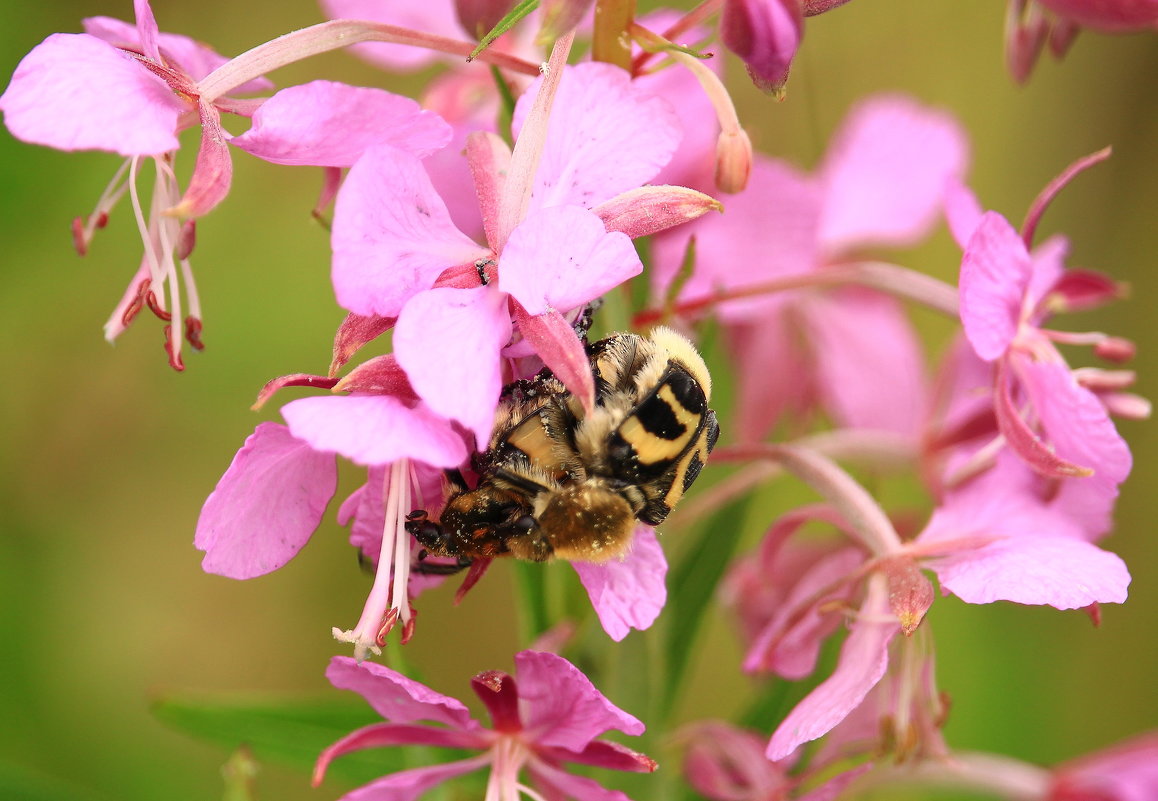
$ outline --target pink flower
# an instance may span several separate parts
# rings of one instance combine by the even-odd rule
[[[1147,801],[1158,796],[1158,733],[1150,732],[1055,767],[1046,801]]]
[[[264,101],[213,95],[201,86],[210,75],[216,86],[228,85],[233,63],[187,37],[159,32],[147,0],[135,0],[137,26],[103,17],[85,20],[86,34],[53,34],[24,58],[0,101],[8,128],[18,139],[65,150],[103,149],[128,157],[88,219],[73,224],[77,248],[83,254],[119,199],[129,190],[145,250],[138,269],[105,327],[106,338],[113,341],[146,305],[163,320],[178,322],[166,327],[166,347],[172,367],[183,370],[182,334],[194,348],[201,349],[201,311],[189,259],[194,243],[194,219],[208,213],[226,197],[231,181],[230,135],[221,124],[222,111],[255,118],[251,130],[232,142],[258,156],[278,164],[307,164],[334,167],[348,166],[370,143],[389,142],[424,157],[447,143],[451,132],[439,118],[421,111],[414,102],[379,90],[354,88],[324,81],[285,90]],[[201,146],[189,185],[182,195],[174,173],[179,131],[198,123],[202,129]],[[147,211],[137,193],[137,172],[143,158],[152,158],[157,168],[153,194]],[[263,78],[240,82],[232,91],[246,92],[271,87]],[[183,314],[182,283],[189,312]]]
[[[519,780],[523,770],[546,798],[573,798],[579,801],[628,801],[624,793],[608,790],[592,780],[567,773],[560,767],[567,762],[635,772],[652,772],[656,762],[619,744],[595,738],[612,728],[635,736],[645,731],[642,723],[609,702],[574,665],[554,654],[524,650],[515,656],[516,676],[496,671],[482,672],[472,680],[472,688],[489,711],[493,728],[487,729],[474,720],[462,702],[443,695],[388,668],[343,657],[333,657],[326,675],[334,686],[359,692],[387,721],[361,728],[330,746],[318,757],[313,784],[319,785],[329,764],[337,757],[360,749],[410,744],[478,750],[484,753],[456,762],[404,771],[383,777],[343,797],[344,801],[368,798],[390,801],[412,800],[445,780],[489,766],[486,801],[515,801],[531,792]]]
[[[337,639],[354,643],[359,660],[380,647],[380,641],[396,622],[402,622],[404,639],[408,639],[413,628],[411,564],[418,548],[405,529],[406,517],[413,508],[433,506],[431,501],[441,495],[441,469],[460,466],[468,454],[460,432],[415,397],[389,355],[367,363],[350,374],[337,388],[356,391],[348,396],[302,398],[285,405],[281,411],[289,426],[269,422],[260,424],[241,449],[205,503],[196,529],[195,546],[204,551],[203,570],[237,579],[253,578],[280,568],[298,553],[317,527],[337,485],[335,453],[368,467],[367,483],[343,503],[338,519],[344,524],[353,520],[351,541],[377,568],[375,580],[359,623],[352,631],[334,630]],[[304,384],[335,386],[336,381],[299,376],[282,379],[279,385]]]
[[[807,412],[819,402],[841,425],[915,434],[925,406],[924,370],[919,345],[897,302],[883,295],[858,289],[773,295],[760,288],[779,283],[785,288],[818,286],[847,272],[846,284],[871,269],[853,260],[858,248],[913,245],[930,230],[941,212],[946,180],[965,171],[966,137],[953,119],[900,96],[881,96],[859,103],[839,130],[819,171],[809,176],[781,162],[757,157],[749,189],[729,198],[724,216],[701,219],[655,241],[654,297],[664,297],[679,271],[690,237],[695,236],[695,268],[680,292],[676,309],[709,306],[720,314],[739,367],[737,425],[743,440],[760,440],[786,411]],[[752,365],[772,365],[797,377],[792,381],[770,382]]]

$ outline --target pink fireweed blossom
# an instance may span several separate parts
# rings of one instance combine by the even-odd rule
[[[634,736],[642,733],[645,725],[607,700],[573,664],[555,654],[527,650],[515,655],[516,676],[491,670],[472,678],[472,688],[488,710],[493,725],[489,730],[473,719],[465,705],[383,666],[334,656],[326,672],[333,686],[358,692],[388,721],[363,727],[335,743],[320,754],[314,772],[314,786],[319,785],[332,760],[355,750],[411,744],[477,750],[484,753],[460,761],[399,772],[377,780],[343,797],[344,801],[368,798],[393,801],[415,798],[446,780],[490,766],[485,801],[517,801],[524,796],[532,798],[572,798],[578,801],[629,801],[623,793],[609,790],[590,779],[569,774],[561,768],[567,762],[635,772],[652,772],[658,767],[652,759],[616,743],[595,738],[612,728]],[[538,789],[531,789],[519,779],[524,770]]]
[[[279,386],[300,385],[327,387],[353,392],[349,396],[310,397],[289,402],[281,410],[287,424],[259,423],[204,504],[193,544],[206,553],[202,565],[205,571],[237,579],[253,578],[280,568],[298,553],[320,523],[337,484],[336,453],[368,468],[367,482],[341,505],[339,523],[352,522],[351,541],[368,561],[377,565],[374,583],[358,624],[351,631],[333,630],[337,639],[354,643],[357,659],[378,651],[383,637],[397,622],[402,624],[404,640],[410,638],[414,619],[409,597],[417,591],[409,570],[419,547],[405,530],[406,515],[416,507],[430,506],[442,493],[442,469],[460,466],[468,453],[462,436],[454,425],[434,413],[415,396],[391,356],[383,356],[362,365],[341,381],[302,375],[280,378],[263,392],[263,399]]]
[[[769,759],[783,759],[804,742],[819,738],[855,710],[889,670],[890,643],[898,632],[915,633],[934,599],[933,586],[921,571],[932,570],[943,589],[970,603],[989,603],[1000,600],[1070,609],[1125,601],[1129,575],[1120,558],[1093,545],[1080,519],[1071,514],[1071,499],[1048,491],[1037,475],[1011,454],[1002,454],[990,470],[947,492],[922,532],[908,542],[900,539],[886,514],[859,485],[827,459],[802,449],[768,446],[765,450],[824,495],[829,505],[803,509],[780,520],[770,531],[756,561],[771,582],[786,574],[777,564],[782,558],[804,566],[780,591],[782,600],[757,631],[755,617],[771,608],[765,595],[746,614],[751,640],[744,667],[750,671],[771,671],[796,680],[814,671],[822,642],[836,630],[843,615],[851,617],[850,632],[843,645],[836,670],[790,713],[773,734],[768,750]],[[816,519],[833,524],[854,538],[851,545],[836,545],[798,561],[785,541],[806,522]],[[909,686],[919,689],[929,676],[912,660],[900,661]],[[746,568],[742,586],[751,586],[752,568]],[[907,651],[918,647],[907,637],[899,646]],[[896,694],[902,701],[919,693],[914,689]],[[922,690],[918,695],[933,700],[937,694]]]
[[[226,94],[214,96],[202,89],[206,79],[225,84],[235,64],[182,35],[160,33],[147,0],[136,0],[137,26],[107,17],[86,19],[84,34],[53,34],[23,59],[0,103],[9,131],[22,140],[65,150],[104,149],[128,157],[88,218],[74,223],[75,244],[82,255],[124,192],[129,191],[144,246],[142,262],[105,327],[106,339],[116,339],[145,305],[167,322],[166,347],[172,367],[183,370],[182,337],[199,350],[202,315],[189,258],[194,245],[194,220],[212,210],[228,194],[232,172],[228,142],[272,163],[346,168],[371,144],[387,142],[423,158],[444,146],[451,136],[448,126],[436,116],[422,111],[413,101],[386,92],[321,81],[287,89],[267,99],[238,99]],[[189,185],[182,196],[174,172],[180,130],[199,124],[202,129],[201,146]],[[157,170],[148,210],[137,193],[137,176],[141,160],[151,157]],[[250,131],[235,139],[221,126],[222,111],[254,119]],[[259,78],[240,82],[231,91],[250,92],[272,86]],[[182,284],[189,313],[183,315]]]
[[[898,303],[884,294],[859,288],[786,294],[779,290],[847,284],[869,285],[955,311],[953,289],[894,266],[855,258],[865,248],[911,246],[927,234],[941,214],[947,178],[962,175],[967,159],[967,141],[955,119],[900,96],[880,96],[858,103],[838,131],[818,172],[809,176],[782,162],[757,157],[748,189],[729,198],[726,215],[701,219],[655,241],[656,270],[652,274],[653,297],[666,298],[676,284],[692,236],[696,243],[694,268],[670,303],[656,302],[657,311],[637,317],[638,322],[653,321],[667,305],[680,315],[710,308],[723,320],[733,355],[739,360],[736,426],[742,440],[761,440],[786,411],[809,412],[818,403],[843,426],[877,429],[915,436],[925,407],[924,366],[918,342]],[[754,364],[773,365],[793,381],[770,381]]]
[[[1122,395],[1112,392],[1100,397],[1094,389],[1116,389],[1133,376],[1102,371],[1072,371],[1054,343],[1093,345],[1095,353],[1118,362],[1131,357],[1134,349],[1130,342],[1098,332],[1080,333],[1062,332],[1042,327],[1054,311],[1098,305],[1119,293],[1113,281],[1090,271],[1070,271],[1063,266],[1069,243],[1063,237],[1052,237],[1032,251],[1028,250],[1038,221],[1053,196],[1079,171],[1109,154],[1104,152],[1076,163],[1044,191],[1034,203],[1021,236],[998,212],[982,213],[968,191],[959,189],[949,211],[954,233],[964,248],[960,280],[960,312],[965,334],[977,357],[993,366],[993,407],[1001,437],[978,455],[983,459],[1003,442],[1043,476],[1089,482],[1110,505],[1131,469],[1130,451],[1110,420],[1108,407],[1143,414],[1149,412],[1145,404],[1122,404]]]

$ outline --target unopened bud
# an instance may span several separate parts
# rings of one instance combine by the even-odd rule
[[[803,11],[799,0],[726,0],[720,20],[720,34],[724,44],[744,61],[754,84],[763,90],[782,98],[791,63],[803,35]]]
[[[549,44],[564,34],[578,26],[584,16],[593,4],[593,0],[543,0],[541,5],[542,15],[542,22],[538,36],[538,41],[542,44]]]
[[[513,0],[455,0],[455,8],[458,19],[463,28],[476,39],[480,39],[499,23],[513,7]]]
[[[906,557],[896,557],[885,561],[881,567],[888,584],[888,600],[891,609],[900,622],[902,631],[905,635],[911,635],[919,625],[934,600],[934,590],[930,581],[921,572],[913,559]]]
[[[1094,346],[1094,352],[1099,358],[1116,363],[1123,363],[1132,360],[1136,353],[1136,345],[1130,340],[1118,337],[1108,337]]]
[[[717,141],[715,183],[720,190],[727,193],[738,193],[746,187],[751,172],[753,157],[751,141],[745,131],[738,129],[734,131],[723,131]]]

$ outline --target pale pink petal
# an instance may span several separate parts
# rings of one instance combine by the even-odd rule
[[[452,778],[483,768],[490,760],[489,755],[432,766],[417,768],[394,773],[375,780],[342,796],[338,801],[414,801],[422,796],[428,791]]]
[[[821,174],[825,195],[820,234],[823,249],[831,255],[862,245],[910,246],[928,233],[941,213],[948,181],[962,178],[968,162],[968,141],[959,123],[951,115],[921,105],[902,95],[881,95],[862,102],[852,110],[830,146]]]
[[[176,132],[179,115],[190,107],[172,92],[166,83],[128,56],[96,38],[85,34],[53,34],[27,54],[17,67],[11,81],[0,102],[9,131],[20,140],[64,150],[99,149],[126,156],[157,155],[179,148]]]
[[[457,20],[452,0],[429,0],[425,2],[384,2],[380,0],[319,0],[322,11],[330,19],[351,19],[377,22],[462,40],[467,39]],[[444,57],[438,53],[422,48],[386,43],[364,43],[351,47],[352,52],[372,63],[391,71],[404,70],[416,70]]]
[[[823,643],[840,626],[842,619],[839,613],[824,613],[814,608],[802,617],[798,614],[800,607],[830,585],[838,588],[823,595],[824,602],[848,599],[854,587],[848,582],[841,586],[837,582],[851,577],[865,563],[865,554],[857,548],[843,548],[818,560],[801,575],[781,602],[772,618],[752,644],[742,666],[746,672],[768,671],[790,680],[799,680],[813,673]]]
[[[803,14],[799,0],[726,0],[720,20],[720,36],[725,45],[743,60],[754,83],[765,91],[779,92],[787,80],[792,60],[803,37]]]
[[[586,63],[565,68],[553,106],[546,142],[532,191],[531,209],[572,204],[590,208],[652,179],[672,156],[681,138],[680,124],[669,102],[634,85],[626,71],[606,63]],[[537,91],[537,82],[522,95],[516,107],[512,128],[517,138]]]
[[[454,226],[443,200],[438,196],[418,158],[387,144],[370,148],[350,170],[336,201],[331,241],[334,252],[333,281],[339,303],[348,310],[363,315],[397,316],[410,296],[430,287],[443,270],[490,256],[490,251],[477,245]]]
[[[608,232],[622,232],[632,239],[655,234],[699,218],[710,211],[723,211],[723,205],[710,195],[681,186],[663,186],[641,187],[621,194],[595,207],[592,211],[602,220]]]
[[[456,467],[466,458],[467,450],[462,438],[447,421],[422,404],[411,406],[391,396],[379,395],[309,397],[293,401],[282,408],[282,414],[294,435],[321,451],[336,452],[359,464],[380,465],[407,458],[440,467]]]
[[[484,448],[489,439],[502,382],[500,350],[510,339],[512,329],[505,295],[489,286],[470,289],[438,288],[417,294],[409,301],[399,317],[394,334],[394,348],[399,363],[406,372],[414,389],[436,413],[460,422],[475,433],[477,446]]]
[[[959,179],[950,179],[947,183],[945,198],[945,213],[949,229],[960,249],[965,250],[972,235],[980,223],[984,211],[974,193]]]
[[[937,575],[942,586],[968,603],[980,604],[1003,600],[1024,604],[1049,605],[1059,609],[1078,609],[1097,603],[1120,603],[1126,600],[1130,576],[1124,563],[1115,555],[1084,541],[1065,537],[1035,536],[1035,531],[1004,538],[978,549],[928,561],[928,565]]]
[[[608,701],[582,672],[567,660],[555,654],[526,650],[516,654],[515,659],[521,715],[526,739],[537,745],[580,751],[601,734],[612,729],[633,735],[643,734],[645,724]]]
[[[1158,796],[1158,733],[1151,731],[1056,767],[1050,799],[1106,799],[1110,801],[1151,801]]]
[[[389,144],[422,159],[447,145],[452,135],[450,126],[434,113],[422,109],[414,100],[382,90],[320,80],[281,90],[263,103],[254,114],[251,129],[231,141],[234,145],[260,158],[277,164],[349,167],[372,145]]]
[[[501,256],[498,287],[516,298],[529,314],[536,315],[552,310],[565,312],[578,308],[642,272],[642,265],[630,239],[623,233],[608,233],[599,217],[590,211],[576,206],[560,206],[533,211],[512,232]]]
[[[529,344],[542,361],[573,395],[580,399],[584,409],[589,413],[594,409],[595,393],[594,377],[584,344],[576,334],[570,323],[559,312],[551,310],[539,315],[530,316],[520,307],[515,307],[516,322],[525,344]],[[509,349],[505,354],[512,355]]]
[[[226,197],[231,186],[232,172],[231,154],[227,146],[229,136],[222,126],[218,109],[210,103],[198,102],[198,108],[202,129],[201,141],[192,176],[183,196],[176,206],[167,211],[171,214],[189,217],[198,217],[208,213]]]
[[[393,723],[410,723],[425,721],[441,723],[454,728],[470,730],[479,728],[466,706],[456,699],[444,695],[385,666],[370,662],[358,662],[351,657],[334,656],[326,669],[326,676],[335,688],[356,691],[386,720]]]
[[[301,549],[317,527],[337,484],[336,461],[332,454],[319,452],[306,443],[293,437],[285,426],[265,421],[260,424],[245,442],[203,506],[197,525],[194,545],[206,553],[201,566],[205,571],[238,579],[252,578],[281,568]]]
[[[993,361],[1005,352],[1016,335],[1024,298],[1031,279],[1032,263],[1019,235],[1002,216],[994,212],[987,212],[970,238],[963,257],[960,275],[960,313],[966,335],[978,355],[986,361]]]
[[[592,779],[571,774],[549,765],[545,761],[537,760],[529,764],[528,771],[533,776],[536,783],[550,791],[546,797],[553,799],[573,799],[577,801],[632,801],[629,797],[622,792],[604,787]]]
[[[848,290],[810,298],[798,305],[810,336],[818,379],[818,388],[824,403],[837,422],[847,427],[883,430],[915,436],[919,434],[927,415],[925,363],[918,339],[900,304],[886,296],[866,291]]]
[[[754,317],[729,323],[725,329],[728,345],[726,350],[735,364],[736,402],[732,423],[737,440],[744,442],[755,442],[764,439],[784,414],[804,413],[815,404],[815,363],[805,357],[801,350],[798,336],[778,307],[772,306],[761,319]],[[761,371],[742,369],[751,364],[776,365],[778,374],[794,376],[792,381],[770,381]]]
[[[634,533],[631,549],[623,560],[614,560],[603,563],[572,563],[582,582],[604,629],[613,640],[620,641],[633,629],[644,630],[651,626],[666,603],[666,589],[664,581],[667,570],[667,562],[653,527],[638,525]]]
[[[859,615],[841,649],[838,664],[833,674],[804,698],[789,714],[772,735],[766,753],[767,759],[778,760],[786,758],[800,745],[823,736],[848,716],[864,699],[868,693],[882,678],[888,665],[888,644],[899,629],[897,622],[890,619],[883,582],[873,581]]]
[[[1069,241],[1063,236],[1052,236],[1036,247],[1030,255],[1033,263],[1031,280],[1027,290],[1027,306],[1036,309],[1061,281],[1066,272],[1065,261],[1069,251]]]
[[[737,289],[811,271],[818,267],[817,232],[821,199],[820,187],[813,180],[791,167],[758,156],[754,162],[752,178],[746,190],[728,198],[724,214],[707,216],[667,234],[656,237],[653,244],[655,266],[651,274],[654,293],[661,298],[683,262],[688,237],[696,238],[696,268],[680,295],[681,300],[709,296],[721,289]],[[728,319],[747,316],[764,317],[768,314],[769,296],[720,303],[716,308]]]

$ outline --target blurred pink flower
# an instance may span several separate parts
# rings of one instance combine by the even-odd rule
[[[645,731],[642,723],[609,702],[573,664],[549,652],[523,651],[515,656],[516,676],[496,671],[482,672],[472,680],[472,688],[489,711],[493,727],[488,730],[475,721],[461,701],[443,695],[384,666],[335,656],[326,672],[333,686],[359,692],[387,721],[359,729],[330,746],[319,756],[314,773],[314,786],[320,784],[330,763],[337,757],[360,749],[411,744],[480,750],[483,754],[447,764],[402,771],[382,778],[344,796],[344,801],[373,798],[382,801],[407,801],[447,780],[481,768],[490,768],[486,794],[487,801],[515,801],[532,792],[519,781],[524,770],[546,798],[573,798],[579,801],[629,801],[623,793],[606,789],[592,780],[564,772],[561,765],[568,762],[635,772],[654,772],[656,762],[619,744],[595,738],[612,728],[635,736]],[[440,725],[416,725],[422,721]]]
[[[1150,801],[1158,796],[1158,733],[1150,732],[1055,767],[1046,801]]]

